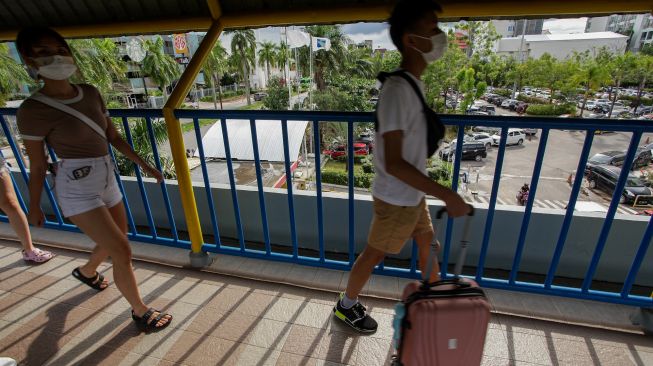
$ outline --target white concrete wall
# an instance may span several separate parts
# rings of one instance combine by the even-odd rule
[[[623,54],[627,46],[627,38],[622,38],[618,39],[575,40],[553,41],[540,41],[532,42],[524,41],[523,50],[525,57],[539,58],[546,52],[559,59],[564,59],[573,55],[573,51],[582,52],[588,50],[592,53],[596,52],[603,47],[607,47],[611,51],[616,54]],[[515,57],[517,58],[519,53],[521,37],[515,37],[513,38],[503,39],[498,42],[497,54]]]
[[[623,282],[638,248],[648,221],[647,217],[623,215],[619,214],[615,220],[594,279],[619,283]],[[560,210],[534,208],[530,223],[520,271],[546,275],[555,248],[565,212]],[[557,274],[566,277],[583,279],[590,261],[604,220],[598,213],[575,213]],[[507,270],[511,268],[523,217],[523,208],[512,206],[498,206],[495,214],[486,267]],[[323,202],[325,247],[328,252],[348,253],[348,200],[346,195],[335,193],[325,193]],[[317,202],[314,192],[299,191],[294,194],[295,216],[298,241],[301,248],[318,249]],[[289,213],[286,191],[282,189],[266,189],[265,197],[270,236],[272,243],[291,246]],[[245,240],[253,242],[264,242],[258,193],[255,187],[239,186],[238,195]],[[237,238],[235,218],[229,186],[213,184],[212,190],[221,237]],[[369,196],[356,196],[355,213],[355,234],[357,251],[361,251],[365,244],[372,215],[372,204]],[[466,264],[474,266],[478,261],[487,215],[487,206],[477,205],[476,216],[472,221],[471,242]],[[136,179],[124,176],[123,181],[134,219],[140,225],[148,225]],[[146,188],[155,223],[159,227],[168,228],[168,220],[161,191],[157,184],[148,181]],[[195,193],[203,231],[206,235],[212,235],[212,225],[204,187],[199,183],[195,183]],[[176,182],[170,180],[167,185],[177,226],[181,231],[186,228]],[[653,262],[653,250],[649,250],[636,281],[638,285],[653,286],[653,266],[647,265]],[[456,250],[463,224],[457,223],[454,228],[454,251],[451,258],[456,258]],[[431,201],[429,207],[433,218],[440,207],[439,201]],[[397,256],[403,258],[410,258],[410,245]],[[42,205],[46,210],[50,210],[48,200],[44,194]],[[439,240],[444,243],[444,225],[439,234]],[[21,183],[21,190],[26,193],[26,186]]]

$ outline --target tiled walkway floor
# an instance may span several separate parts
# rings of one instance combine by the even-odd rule
[[[366,299],[366,304],[380,323],[380,330],[372,336],[359,336],[332,319],[331,309],[335,294],[236,278],[141,262],[134,263],[140,288],[147,301],[170,311],[175,317],[171,328],[149,335],[139,334],[129,318],[129,307],[112,282],[110,288],[100,293],[94,292],[70,277],[71,270],[83,262],[88,254],[56,249],[58,256],[42,266],[28,266],[21,260],[19,247],[15,242],[0,241],[0,356],[11,356],[24,365],[279,365],[388,365],[392,352],[391,348],[393,301]],[[487,337],[484,365],[653,365],[653,337],[506,316],[494,315]],[[112,278],[111,267],[107,264],[101,269]]]

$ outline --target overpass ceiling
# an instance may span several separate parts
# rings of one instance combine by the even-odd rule
[[[37,25],[54,27],[67,37],[107,36],[129,34],[166,33],[188,31],[204,31],[211,25],[211,10],[221,8],[221,20],[226,28],[260,27],[274,25],[325,23],[347,23],[361,21],[382,21],[386,19],[392,6],[393,0],[85,0],[0,0],[0,40],[11,40],[21,27]],[[443,12],[440,17],[445,20],[506,18],[561,17],[597,16],[615,13],[637,13],[650,12],[653,8],[653,0],[577,0],[573,1],[537,0],[526,1],[504,0],[495,1],[477,0],[441,0]]]

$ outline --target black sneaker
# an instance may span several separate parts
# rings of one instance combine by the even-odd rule
[[[366,309],[359,301],[349,309],[344,308],[341,303],[344,294],[341,294],[339,299],[333,310],[335,316],[356,330],[363,333],[373,333],[377,330],[378,324],[373,318],[366,313]]]

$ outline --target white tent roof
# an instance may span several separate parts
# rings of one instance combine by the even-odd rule
[[[588,40],[611,39],[626,39],[629,37],[613,32],[593,32],[589,33],[583,33],[561,34],[552,34],[530,35],[524,35],[525,42],[561,41]],[[513,40],[517,39],[521,40],[521,35],[516,37],[508,37],[503,39],[509,40]]]
[[[256,126],[260,159],[263,161],[284,162],[284,154],[281,121],[267,120],[256,120]],[[232,159],[254,161],[253,145],[249,120],[234,120],[228,119],[227,125],[229,144]],[[217,122],[207,131],[202,140],[206,158],[215,158],[226,159],[221,123]],[[307,121],[287,121],[290,159],[291,162],[297,161],[300,150],[308,123]],[[199,151],[195,151],[195,157],[199,157]]]

